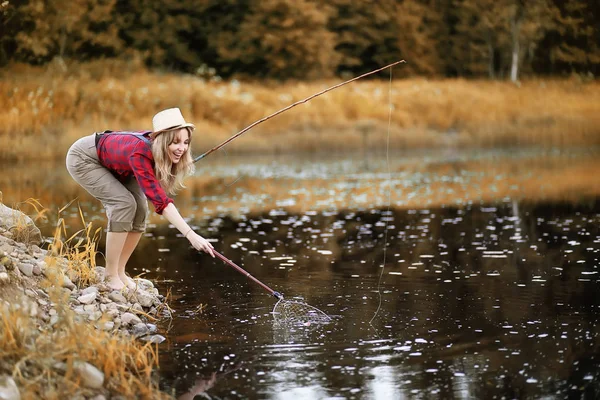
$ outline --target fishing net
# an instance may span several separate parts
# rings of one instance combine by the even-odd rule
[[[276,322],[282,325],[286,325],[305,326],[326,324],[331,322],[332,318],[322,311],[301,301],[293,300],[285,300],[281,297],[275,305],[273,311],[273,315]]]

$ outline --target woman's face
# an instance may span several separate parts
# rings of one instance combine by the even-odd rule
[[[173,164],[177,164],[181,159],[181,158],[188,150],[190,141],[189,132],[187,128],[182,128],[176,132],[172,142],[168,145],[168,151],[169,157]]]

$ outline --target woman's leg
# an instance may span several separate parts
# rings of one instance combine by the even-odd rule
[[[136,180],[132,177],[123,184],[129,190],[136,202],[136,210],[133,222],[132,230],[127,237],[119,262],[119,278],[130,288],[135,288],[136,284],[131,278],[126,275],[126,265],[129,259],[139,242],[143,232],[145,231],[147,214],[148,214],[148,201]]]
[[[106,238],[106,252],[105,257],[106,259],[105,274],[106,285],[113,289],[119,290],[125,288],[125,282],[120,277],[119,271],[120,259],[124,249],[129,232],[114,232],[108,231]]]
[[[136,288],[136,283],[132,279],[125,274],[126,265],[129,259],[136,247],[142,235],[142,232],[128,232],[120,256],[118,264],[118,275],[121,281],[130,288]]]

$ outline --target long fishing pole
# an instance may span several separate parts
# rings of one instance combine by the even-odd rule
[[[316,97],[347,84],[367,76],[381,71],[401,63],[405,63],[405,60],[400,60],[375,70],[368,72],[359,76],[335,85],[292,104],[278,111],[255,122],[245,128],[222,143],[214,147],[198,157],[194,158],[193,162],[195,163],[208,155],[226,145],[230,142],[257,125],[300,104],[303,104]]]

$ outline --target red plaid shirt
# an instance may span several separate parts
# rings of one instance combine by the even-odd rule
[[[108,169],[122,182],[133,175],[146,196],[152,203],[155,209],[156,213],[161,214],[168,204],[175,202],[166,193],[155,176],[153,156],[149,145],[143,140],[133,135],[129,134],[119,135],[119,132],[112,132],[109,134],[105,134],[100,137],[97,147],[97,151],[100,163]],[[134,133],[146,136],[152,131],[141,131]]]

